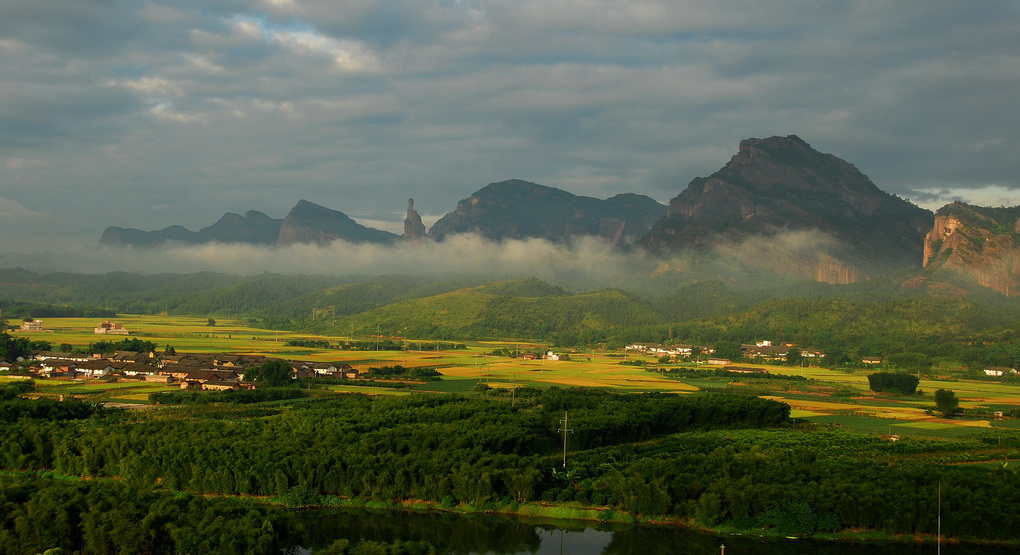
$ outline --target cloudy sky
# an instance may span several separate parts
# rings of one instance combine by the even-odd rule
[[[342,211],[368,225],[397,230],[410,196],[428,225],[487,183],[516,177],[599,198],[636,191],[666,203],[693,179],[723,167],[743,138],[797,134],[817,149],[847,159],[884,189],[932,209],[955,199],[987,205],[1020,205],[1020,2],[627,1],[129,0],[0,0],[0,253],[90,248],[108,224],[152,230],[178,223],[197,231],[226,213],[255,209],[281,219],[300,198]]]

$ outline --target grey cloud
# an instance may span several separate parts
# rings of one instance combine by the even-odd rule
[[[942,198],[970,198],[994,184],[1008,204],[1020,174],[1020,115],[1012,104],[1020,79],[1020,9],[1011,3],[987,2],[960,4],[774,2],[770,3],[552,1],[500,2],[212,0],[32,3],[0,0],[0,183],[4,197],[34,210],[62,198],[52,213],[78,235],[97,238],[106,224],[152,229],[178,223],[198,229],[228,211],[255,209],[280,217],[301,197],[347,212],[399,219],[401,204],[412,196],[423,213],[442,214],[486,183],[517,177],[600,198],[630,190],[667,202],[695,178],[725,165],[742,138],[792,134],[853,163],[884,189],[927,204]],[[0,235],[18,234],[20,229],[0,220]]]

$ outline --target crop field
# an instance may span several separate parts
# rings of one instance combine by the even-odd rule
[[[349,337],[285,332],[254,328],[232,319],[218,319],[212,327],[206,318],[173,316],[126,316],[114,318],[131,332],[130,337],[172,347],[179,353],[223,353],[252,354],[317,362],[344,362],[363,372],[370,367],[393,366],[436,368],[445,379],[411,386],[410,390],[468,393],[481,382],[493,388],[562,386],[601,387],[623,391],[689,393],[701,390],[738,391],[789,403],[794,417],[821,424],[831,424],[859,431],[949,438],[981,427],[1020,428],[1018,420],[945,419],[925,413],[934,406],[933,391],[942,388],[954,391],[963,409],[1008,410],[1020,407],[1020,386],[981,381],[920,380],[921,395],[907,397],[872,394],[867,379],[874,370],[838,371],[817,367],[750,365],[766,369],[770,375],[801,377],[805,380],[707,377],[677,378],[658,372],[655,358],[624,353],[572,352],[567,360],[527,360],[490,354],[497,349],[533,352],[547,349],[544,345],[501,342],[468,343],[466,349],[438,350],[436,342],[401,337],[402,351],[358,351],[288,346],[287,340],[326,340],[334,344]],[[43,395],[68,395],[113,402],[144,403],[149,393],[167,390],[167,385],[105,382],[76,383],[40,381],[38,392]],[[79,350],[97,341],[120,341],[125,336],[93,334],[98,319],[74,318],[52,318],[44,321],[45,333],[12,332],[57,345],[66,343]],[[394,395],[408,394],[408,390],[351,386],[330,386],[331,391]],[[647,367],[619,363],[643,360]],[[387,338],[353,337],[364,342]]]
[[[871,394],[868,390],[868,375],[873,371],[861,370],[850,373],[819,368],[769,367],[771,373],[789,375],[803,375],[811,380],[796,389],[770,392],[767,397],[791,404],[793,416],[817,423],[831,424],[859,431],[906,436],[952,438],[971,433],[976,429],[1020,427],[1020,421],[954,418],[947,419],[937,415],[929,415],[925,410],[934,408],[933,392],[938,389],[952,389],[960,401],[960,407],[967,409],[1005,410],[1020,407],[1020,387],[994,382],[921,380],[919,388],[922,394],[918,396],[896,396]],[[852,388],[861,392],[850,397],[824,396],[825,385],[817,386],[813,384],[825,384],[839,388]]]
[[[649,373],[639,367],[619,365],[617,360],[582,359],[578,360],[524,360],[501,357],[473,358],[473,364],[440,368],[441,373],[449,380],[457,379],[485,383],[494,386],[498,384],[516,384],[537,387],[559,386],[604,387],[627,391],[644,392],[654,391],[683,392],[698,391],[697,387]]]

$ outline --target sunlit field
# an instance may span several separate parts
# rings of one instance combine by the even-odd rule
[[[473,393],[483,384],[489,388],[546,387],[598,387],[630,392],[692,393],[701,390],[744,392],[785,402],[792,407],[792,416],[806,421],[886,434],[952,437],[976,428],[1017,427],[1015,420],[944,419],[926,412],[934,406],[933,392],[941,388],[953,390],[964,409],[1008,410],[1020,406],[1020,387],[995,382],[920,380],[921,395],[905,397],[873,394],[869,389],[868,376],[875,370],[837,371],[824,368],[756,365],[775,375],[801,376],[807,380],[770,380],[752,376],[739,379],[711,377],[673,378],[663,371],[673,365],[658,365],[655,359],[622,352],[589,351],[575,352],[555,350],[564,360],[526,359],[492,355],[494,350],[507,349],[523,352],[545,352],[546,345],[502,342],[466,342],[466,349],[437,350],[438,344],[432,340],[354,335],[353,340],[369,343],[388,339],[401,343],[402,351],[359,351],[288,346],[287,341],[294,339],[327,340],[334,345],[348,339],[348,335],[326,336],[252,328],[237,320],[219,319],[211,327],[207,318],[171,316],[129,316],[114,318],[131,332],[128,337],[153,342],[161,350],[170,345],[179,353],[225,353],[261,355],[302,361],[346,363],[363,372],[373,366],[433,367],[443,375],[443,381],[412,384],[406,389],[351,386],[329,386],[328,391],[404,396],[413,392]],[[121,403],[144,403],[150,393],[167,390],[168,386],[160,384],[40,381],[37,392],[41,395],[65,395]],[[80,318],[52,318],[44,321],[45,333],[12,333],[50,342],[55,349],[65,343],[82,350],[97,341],[120,341],[124,336],[95,334],[93,330],[101,320]],[[647,367],[619,363],[643,360]]]

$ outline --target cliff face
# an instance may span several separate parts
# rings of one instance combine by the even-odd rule
[[[956,202],[942,208],[936,212],[934,226],[925,237],[923,266],[932,272],[949,271],[969,277],[982,286],[1009,297],[1020,295],[1020,207],[1004,208],[986,208]]]
[[[458,202],[457,208],[437,221],[427,233],[430,238],[437,240],[459,233],[474,233],[494,241],[535,237],[557,242],[567,242],[579,236],[600,236],[616,245],[627,245],[634,242],[650,229],[653,223],[665,215],[666,207],[646,196],[634,194],[621,194],[605,200],[575,195],[559,189],[519,180],[512,180],[491,184]]]
[[[748,258],[750,264],[768,266],[781,273],[832,283],[851,283],[905,269],[921,267],[923,238],[933,219],[930,212],[880,190],[853,165],[830,154],[820,153],[796,136],[744,140],[727,165],[707,178],[696,178],[670,203],[667,217],[656,225],[641,243],[656,252],[671,252],[739,245],[751,239],[774,238],[766,253],[729,249],[735,256]],[[791,233],[802,241],[789,241]]]

